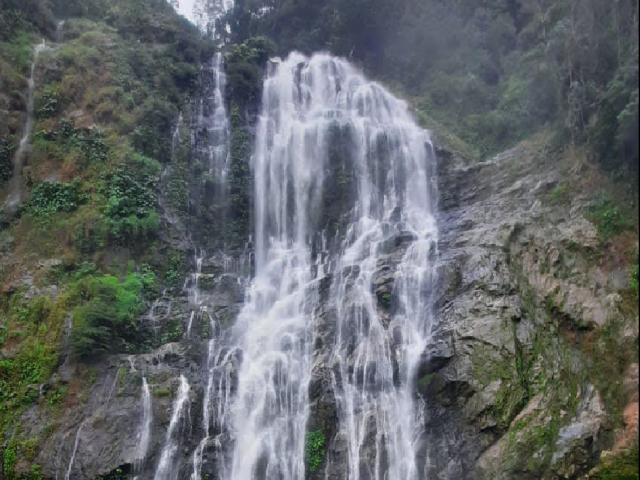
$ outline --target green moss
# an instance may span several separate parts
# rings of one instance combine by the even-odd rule
[[[435,372],[430,374],[425,375],[419,379],[418,380],[417,384],[420,391],[425,391],[429,385],[434,379],[436,376]]]
[[[183,337],[184,333],[184,326],[182,322],[178,320],[174,319],[169,322],[164,327],[162,331],[156,344],[158,346],[163,345],[167,343],[177,342]]]
[[[167,397],[171,395],[171,391],[167,389],[155,389],[154,391],[154,395],[157,397]]]
[[[639,469],[639,452],[637,440],[634,445],[629,450],[623,451],[603,461],[598,471],[589,477],[591,480],[637,480],[640,478]]]
[[[566,184],[561,184],[555,188],[550,192],[548,196],[548,200],[553,204],[562,204],[567,202],[567,198],[568,188]]]

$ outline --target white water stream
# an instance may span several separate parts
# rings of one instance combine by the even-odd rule
[[[33,114],[35,99],[35,73],[38,59],[41,52],[48,48],[44,40],[34,47],[34,55],[30,70],[30,75],[28,79],[27,106],[25,128],[24,126],[23,134],[13,158],[13,175],[9,185],[9,195],[5,202],[5,206],[9,211],[13,211],[19,206],[23,199],[22,184],[22,171],[27,153],[33,128]]]
[[[146,377],[143,377],[141,401],[141,422],[139,427],[138,442],[136,453],[136,460],[134,466],[134,471],[137,473],[141,473],[147,454],[151,438],[151,429],[153,421],[152,400],[150,389]]]
[[[429,299],[437,237],[432,200],[435,165],[428,133],[416,125],[403,102],[390,95],[379,84],[368,81],[345,61],[322,54],[307,58],[294,52],[287,60],[274,64],[265,82],[253,164],[255,187],[256,273],[234,330],[242,354],[237,396],[232,400],[229,424],[235,443],[227,480],[299,480],[305,477],[304,445],[308,413],[308,389],[313,364],[314,314],[318,305],[318,280],[331,270],[334,274],[330,298],[337,311],[337,331],[330,361],[339,417],[339,434],[347,443],[348,470],[344,472],[344,479],[411,480],[422,478],[417,467],[418,431],[421,409],[415,404],[412,388],[416,367],[428,340],[431,321]],[[333,259],[313,258],[313,242],[316,238],[324,188],[338,179],[325,177],[329,167],[329,148],[336,131],[344,132],[349,140],[344,152],[355,177],[357,199],[349,215],[350,222],[339,252]],[[393,296],[397,301],[396,314],[389,320],[382,319],[374,289],[375,273],[385,245],[398,235],[409,239],[410,244],[396,268]]]
[[[164,445],[154,478],[154,480],[178,480],[179,464],[175,461],[175,457],[180,445],[180,436],[178,430],[182,424],[189,406],[189,401],[190,385],[185,377],[181,374],[179,389],[172,408],[172,414]]]

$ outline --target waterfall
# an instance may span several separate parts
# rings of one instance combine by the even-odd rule
[[[179,438],[176,432],[180,425],[187,410],[189,399],[190,385],[185,377],[181,374],[180,379],[180,386],[175,400],[173,406],[172,415],[167,433],[165,442],[154,478],[154,480],[178,480],[177,477],[179,469],[179,465],[175,461],[175,457],[179,447]]]
[[[226,80],[223,54],[219,51],[213,57],[209,66],[204,69],[205,94],[199,102],[196,114],[195,122],[197,126],[195,133],[195,146],[198,156],[208,160],[207,171],[208,180],[214,187],[213,197],[218,205],[225,201],[230,154],[229,144],[230,140],[230,126],[225,102]]]
[[[34,55],[30,70],[30,75],[28,79],[28,88],[27,101],[26,120],[23,134],[13,158],[13,177],[10,184],[10,193],[5,203],[5,207],[10,211],[14,210],[19,206],[22,201],[22,196],[21,175],[33,127],[33,113],[35,98],[35,72],[38,58],[41,52],[48,48],[44,42],[34,47]]]
[[[412,386],[416,368],[428,341],[431,321],[429,299],[437,233],[433,211],[433,178],[435,166],[428,133],[416,126],[404,103],[390,95],[380,85],[368,81],[346,62],[321,53],[308,58],[294,52],[284,61],[273,62],[265,84],[252,166],[255,180],[256,272],[234,330],[242,355],[237,391],[228,425],[235,440],[228,480],[299,480],[305,477],[304,449],[308,412],[308,389],[312,371],[320,278],[332,272],[329,302],[336,312],[336,331],[328,348],[339,420],[338,433],[346,442],[347,464],[344,479],[411,480],[421,478],[416,458],[419,446],[420,406],[415,404]],[[325,193],[348,181],[329,175],[337,161],[344,176],[353,175],[354,196],[345,195],[348,223],[334,255],[327,255],[323,211],[330,207]],[[377,270],[391,242],[408,244],[401,260],[389,264],[395,284],[387,293],[394,314],[386,315],[375,289]]]
[[[209,124],[211,137],[210,152],[210,172],[221,184],[226,185],[229,165],[229,147],[230,127],[225,104],[226,76],[224,70],[223,57],[220,51],[214,57],[213,62],[214,86],[211,100],[213,111],[212,117]]]
[[[143,377],[141,403],[142,408],[141,417],[141,423],[139,429],[138,440],[138,444],[136,452],[136,459],[134,463],[134,469],[137,473],[141,473],[147,453],[151,436],[151,428],[153,419],[152,412],[152,401],[150,389],[146,377]]]
[[[64,480],[71,480],[71,474],[79,445],[80,437],[82,430],[85,424],[86,420],[84,420],[80,425],[76,433],[72,453],[69,464],[67,470],[65,474]]]
[[[56,43],[61,44],[64,40],[64,27],[66,22],[63,20],[61,20],[57,22],[56,26],[55,39]]]

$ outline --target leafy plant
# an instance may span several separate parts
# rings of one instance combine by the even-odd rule
[[[155,234],[159,226],[159,219],[155,205],[155,196],[148,186],[153,176],[148,170],[149,165],[145,165],[146,157],[139,156],[137,162],[140,169],[135,175],[130,173],[129,169],[121,167],[113,173],[106,176],[104,193],[107,198],[107,205],[105,209],[110,235],[119,243],[126,243]]]
[[[589,219],[593,221],[598,230],[600,236],[604,241],[627,230],[630,226],[627,216],[622,208],[611,200],[605,192],[601,192],[596,201],[591,205],[589,213]]]
[[[91,276],[81,279],[72,286],[71,301],[80,304],[73,309],[74,326],[72,333],[72,342],[75,353],[80,357],[107,352],[132,352],[144,342],[144,334],[136,321],[136,317],[145,311],[146,307],[143,297],[145,289],[152,289],[155,279],[154,273],[130,273],[122,282],[116,277],[108,275],[102,276]]]
[[[305,442],[305,458],[310,472],[315,472],[321,467],[325,452],[325,436],[323,431],[321,429],[307,432]]]
[[[43,89],[39,96],[36,98],[35,105],[35,110],[37,118],[44,119],[53,117],[57,112],[60,104],[59,100],[59,87],[56,85],[46,85]]]
[[[13,162],[12,164],[13,157],[16,147],[14,140],[12,136],[6,136],[0,140],[0,184],[10,179],[13,173]]]
[[[27,209],[28,212],[35,216],[44,216],[58,212],[71,212],[87,201],[88,197],[81,193],[81,185],[77,180],[71,183],[45,182],[36,185],[32,190]]]

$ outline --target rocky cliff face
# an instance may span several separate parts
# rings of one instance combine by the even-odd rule
[[[637,337],[637,324],[628,323],[623,300],[627,278],[615,269],[614,259],[597,259],[598,232],[585,217],[588,194],[579,194],[560,207],[549,196],[563,179],[562,167],[552,155],[544,164],[532,161],[533,149],[523,145],[482,163],[468,164],[444,150],[439,151],[439,217],[438,286],[433,297],[436,315],[429,347],[417,378],[417,390],[426,407],[421,459],[430,466],[430,478],[503,479],[587,478],[601,451],[610,447],[622,431],[637,428],[632,416],[621,417],[622,408],[634,402],[631,386],[638,368],[630,353]],[[118,468],[133,468],[139,435],[141,383],[145,376],[153,393],[153,426],[148,464],[155,464],[162,448],[180,373],[188,378],[192,391],[188,417],[181,428],[183,479],[192,471],[189,456],[202,436],[200,414],[207,375],[202,367],[208,336],[220,332],[206,332],[207,319],[200,315],[192,326],[193,338],[165,345],[151,354],[112,357],[84,371],[66,374],[71,389],[81,375],[92,375],[89,388],[66,405],[54,424],[47,423],[47,410],[35,406],[22,417],[30,438],[49,435],[35,457],[46,477],[64,476],[74,453],[74,478],[92,479]],[[336,430],[336,404],[329,379],[328,352],[322,353],[332,332],[331,311],[321,307],[316,360],[310,391],[311,407],[310,430],[322,429],[327,440],[326,460],[330,462],[329,478],[341,478],[344,445]],[[216,312],[225,310],[227,318],[233,318],[242,301],[242,292],[223,285],[234,285],[240,274],[227,272],[221,259],[205,262],[201,284]],[[379,295],[381,318],[395,307],[384,294],[394,292],[394,280],[388,273],[402,257],[405,243],[398,237],[380,260],[373,287]],[[187,297],[168,299],[169,307],[154,319],[161,323],[186,314],[192,306]],[[202,472],[215,476],[216,462],[214,454],[205,457]],[[320,295],[327,295],[329,278]],[[233,360],[227,366],[235,372]]]
[[[434,333],[434,346],[418,384],[428,406],[427,438],[437,439],[430,448],[434,459],[434,478],[481,478],[494,479],[585,478],[601,450],[610,446],[613,433],[620,427],[620,406],[634,399],[617,384],[624,375],[638,368],[632,352],[637,338],[637,321],[625,313],[621,295],[627,287],[625,272],[616,269],[615,259],[597,257],[600,250],[597,231],[585,217],[591,195],[579,189],[559,205],[553,196],[566,177],[566,160],[556,152],[536,152],[534,147],[520,146],[483,163],[466,164],[442,151],[439,176],[440,200],[439,289],[435,297],[438,321]]]
[[[140,81],[138,51],[128,59],[132,72],[123,71],[109,88],[97,89],[112,75],[105,56],[123,42],[110,28],[71,21],[65,44],[48,51],[35,73],[61,105],[54,113],[40,112],[39,135],[30,158],[33,183],[70,180],[76,172],[83,172],[84,194],[95,199],[79,211],[49,211],[51,223],[26,215],[0,235],[1,273],[8,272],[0,298],[14,320],[3,319],[0,381],[14,374],[24,377],[24,403],[3,390],[2,424],[4,443],[3,478],[96,480],[132,477],[151,480],[167,444],[167,433],[173,423],[181,440],[174,454],[176,479],[187,479],[195,470],[205,478],[216,478],[221,468],[220,454],[231,441],[217,426],[205,427],[205,398],[235,394],[240,356],[231,350],[217,349],[243,304],[247,280],[252,274],[250,158],[257,118],[259,81],[268,51],[260,42],[246,44],[229,56],[230,90],[220,104],[220,63],[208,62],[201,72],[201,103],[173,99],[165,105],[137,106],[127,78]],[[566,178],[589,179],[588,164],[573,160],[567,152],[549,150],[541,137],[485,161],[471,163],[442,146],[438,151],[438,245],[428,255],[437,261],[436,280],[429,297],[433,310],[429,346],[423,354],[415,380],[416,400],[426,408],[420,426],[419,467],[433,479],[583,479],[597,465],[603,451],[632,446],[637,436],[638,335],[637,310],[631,303],[626,259],[604,239],[588,213],[594,194],[591,184],[569,184]],[[158,291],[136,322],[153,334],[146,353],[74,359],[70,346],[74,304],[67,302],[69,279],[94,260],[101,272],[122,275],[126,263],[149,264],[158,272]],[[307,432],[320,432],[323,442],[307,478],[342,480],[347,467],[348,445],[338,428],[338,411],[331,359],[338,314],[330,298],[333,276],[320,278]],[[158,234],[115,242],[100,227],[108,198],[92,186],[103,181],[102,171],[126,164],[137,150],[163,161],[157,189]],[[326,251],[312,255],[334,255],[345,229],[345,215],[355,202],[354,170],[345,157],[349,135],[336,130],[328,152],[328,169],[319,221],[329,234]],[[374,308],[390,346],[398,350],[402,340],[389,323],[398,307],[396,271],[414,237],[400,233],[385,243],[369,285],[375,296]],[[61,345],[49,362],[54,376],[42,379],[29,370],[37,362],[28,356],[24,370],[15,370],[11,363],[23,355],[18,339],[36,333],[33,349]],[[211,165],[211,139],[227,135],[229,144],[228,191],[221,191],[222,179]],[[144,381],[151,394],[148,456],[140,463],[139,449],[144,433],[143,410]],[[182,375],[190,387],[185,414],[173,420]],[[363,458],[374,458],[377,433],[374,426],[364,432]],[[208,130],[222,104],[228,111],[230,131]],[[345,296],[351,295],[359,273],[355,265],[342,271]],[[136,127],[128,150],[119,144],[134,124],[156,121],[156,131]],[[108,127],[107,146],[94,133],[96,124]],[[194,74],[186,59],[177,78]],[[394,363],[393,385],[406,381]],[[102,65],[93,79],[84,64]],[[6,411],[25,411],[13,420]],[[5,332],[7,326],[19,324],[19,331]],[[87,41],[94,41],[94,49],[85,53]],[[178,106],[184,110],[176,127]],[[19,323],[32,321],[31,331]],[[152,98],[152,86],[143,91]]]

